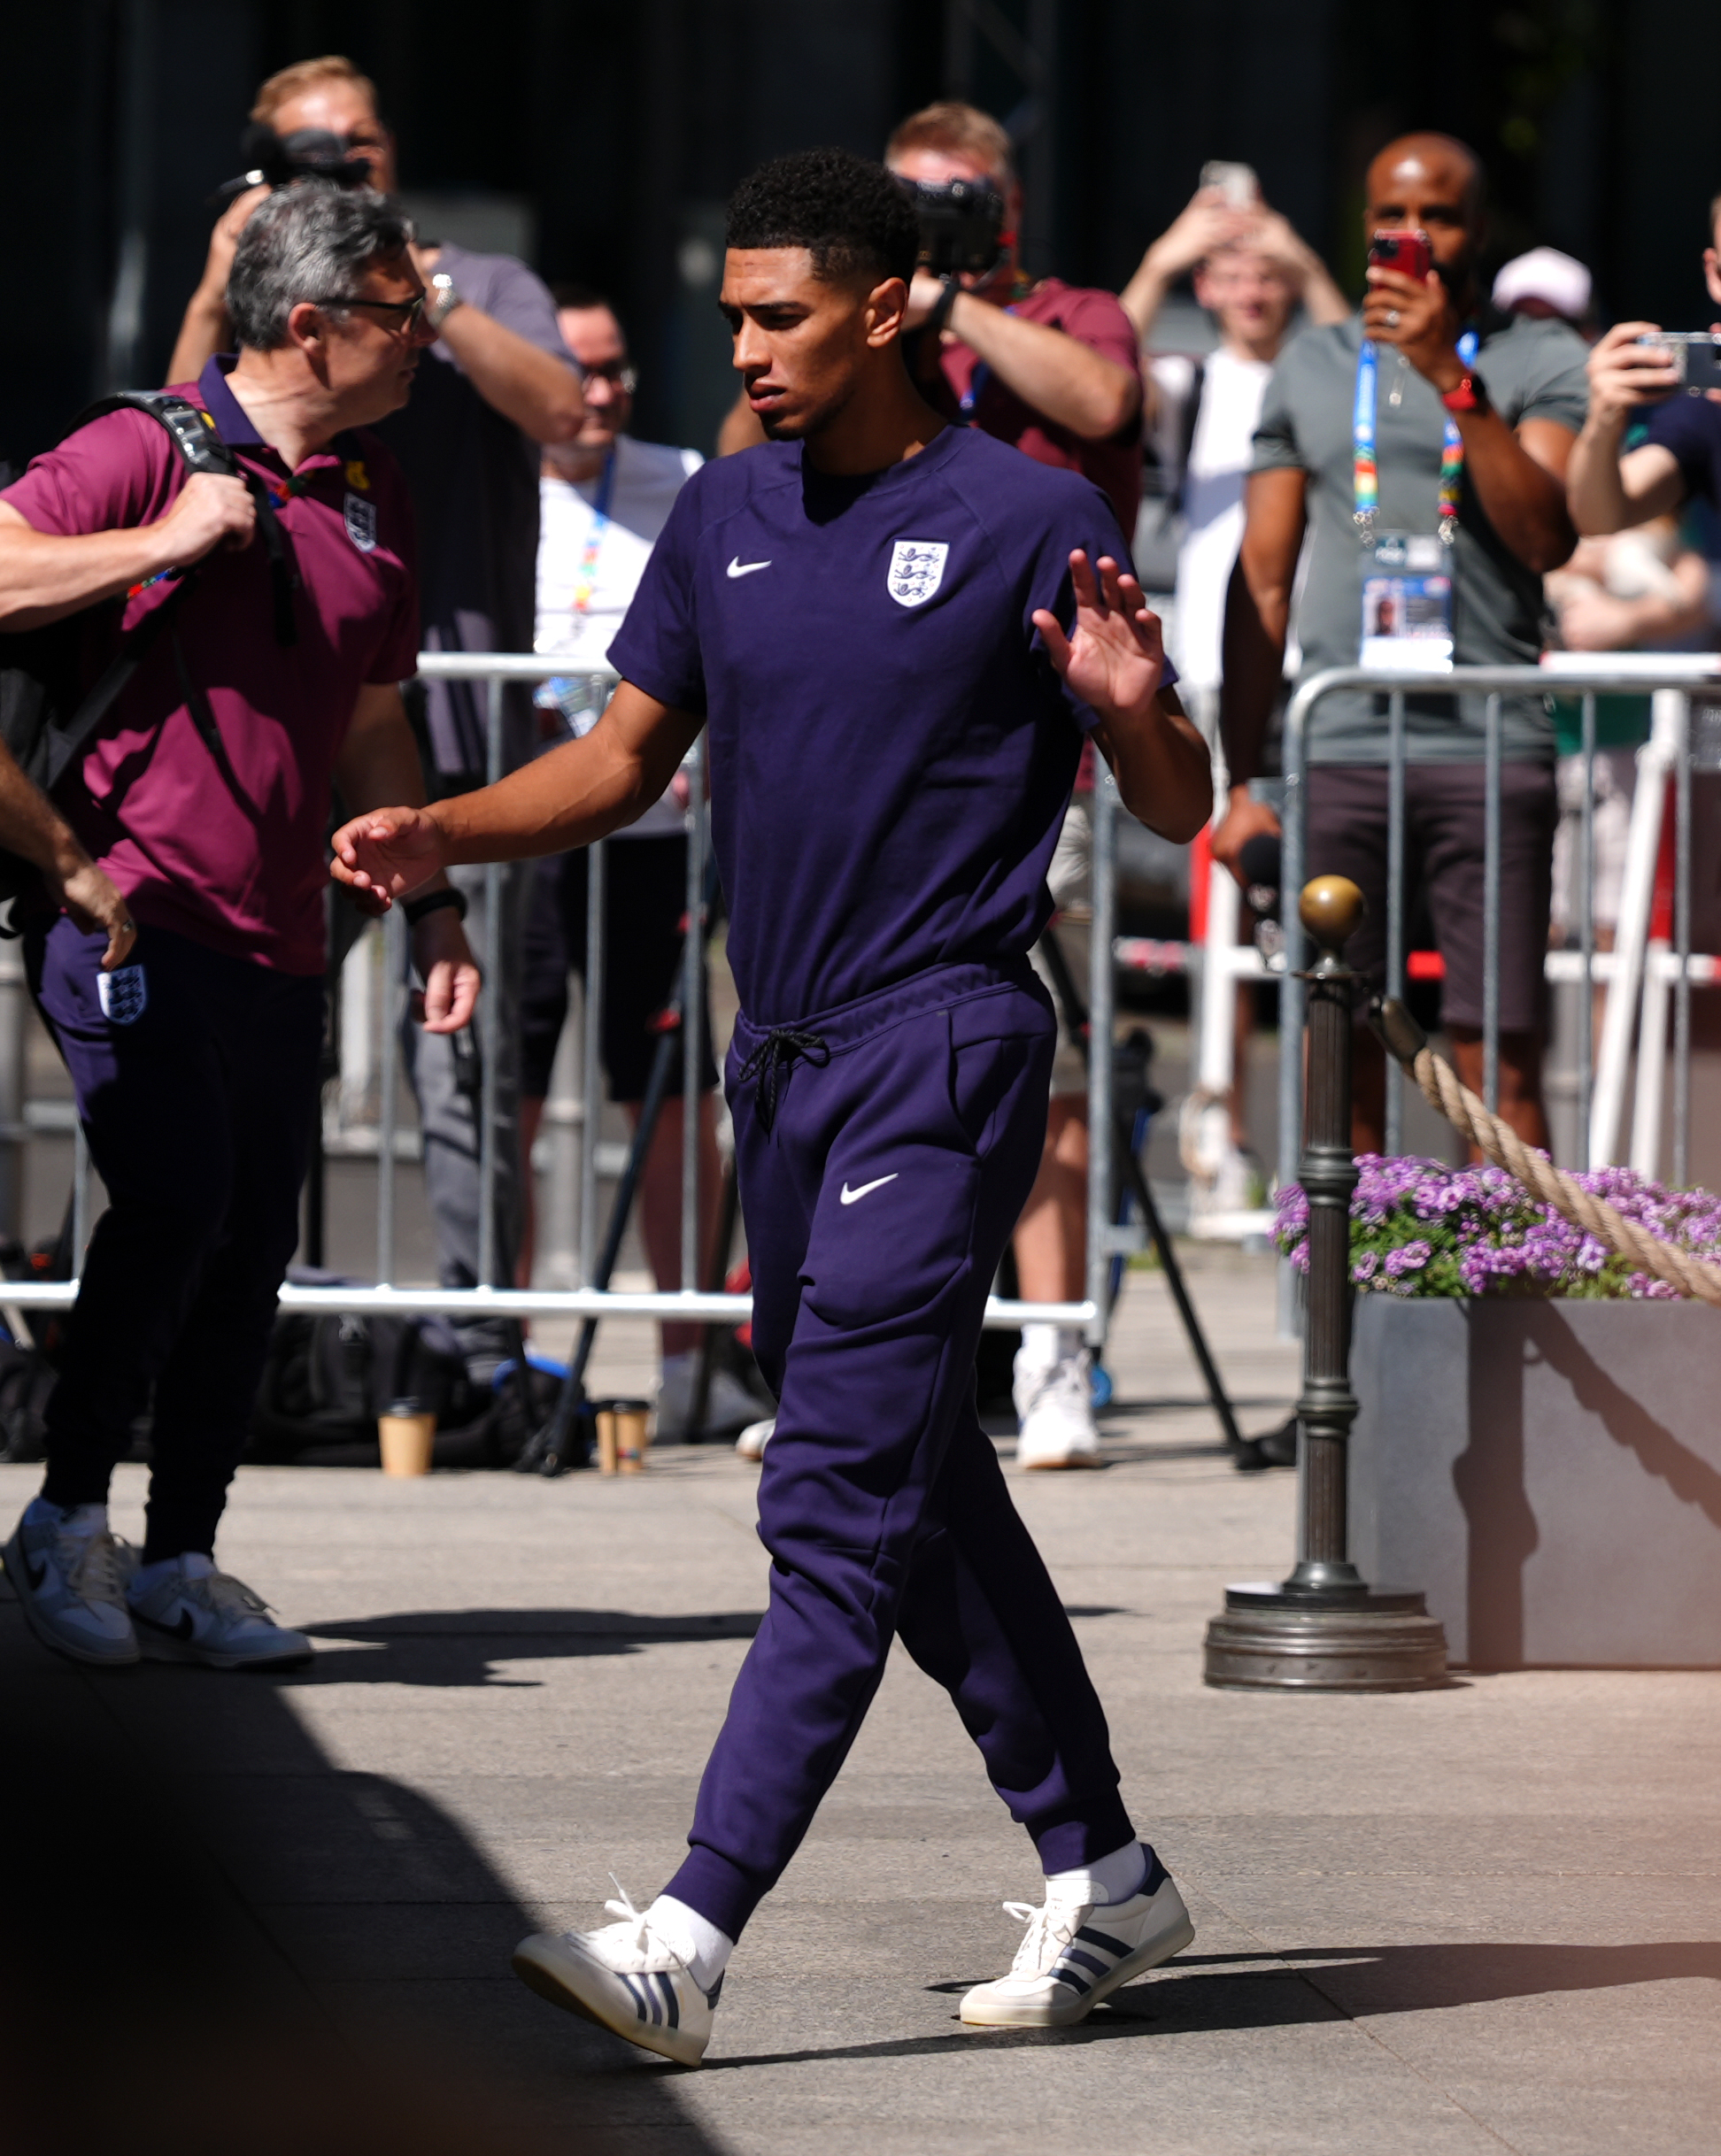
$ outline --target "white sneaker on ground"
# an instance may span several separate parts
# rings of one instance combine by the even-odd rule
[[[756,1461],[761,1459],[767,1446],[775,1432],[776,1420],[775,1416],[750,1422],[736,1439],[735,1451],[742,1459]]]
[[[124,1585],[128,1552],[107,1531],[105,1506],[84,1505],[37,1523],[22,1517],[4,1552],[4,1567],[31,1629],[44,1644],[75,1659],[93,1665],[112,1667],[134,1664],[141,1658],[139,1646],[125,1600]]]
[[[722,1981],[721,1976],[709,1994],[703,1990],[686,1965],[618,1888],[621,1898],[606,1903],[606,1910],[621,1920],[590,1933],[536,1934],[522,1941],[512,1956],[513,1969],[537,1995],[652,2052],[690,2067],[702,2063]]]
[[[266,1604],[239,1580],[218,1571],[206,1554],[188,1552],[169,1564],[138,1569],[134,1554],[126,1596],[144,1659],[200,1664],[220,1669],[276,1669],[306,1662],[313,1656],[312,1643],[304,1634],[274,1624]]]
[[[691,1351],[664,1361],[656,1399],[658,1440],[685,1439],[698,1376],[698,1354]],[[729,1371],[719,1368],[713,1370],[698,1436],[726,1435],[758,1419],[759,1402]]]
[[[1080,2022],[1096,2005],[1132,1979],[1189,1946],[1195,1934],[1188,1912],[1172,1880],[1154,1857],[1141,1890],[1125,1903],[1101,1904],[1055,1895],[1050,1883],[1044,1906],[1007,1902],[1002,1906],[1029,1926],[1008,1975],[969,1990],[961,2001],[961,2018],[968,2025],[1063,2027]]]
[[[1067,1468],[1097,1467],[1100,1463],[1099,1436],[1093,1413],[1091,1356],[1082,1348],[1046,1367],[1023,1368],[1019,1356],[1013,1388],[1019,1421],[1016,1462],[1026,1468]]]

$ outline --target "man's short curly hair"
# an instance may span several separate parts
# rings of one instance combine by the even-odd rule
[[[855,275],[912,278],[921,243],[915,213],[902,187],[882,166],[837,148],[796,152],[769,161],[740,183],[728,204],[727,247],[733,249],[806,248],[816,275],[827,281]]]

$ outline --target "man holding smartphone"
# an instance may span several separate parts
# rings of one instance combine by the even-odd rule
[[[1232,789],[1214,852],[1236,874],[1247,839],[1278,828],[1273,812],[1249,794],[1281,683],[1293,581],[1306,532],[1311,553],[1298,620],[1305,677],[1338,665],[1533,664],[1541,651],[1542,576],[1565,561],[1575,544],[1563,479],[1586,404],[1582,341],[1563,323],[1500,317],[1485,302],[1476,275],[1483,229],[1481,168],[1470,150],[1448,136],[1416,133],[1389,144],[1369,168],[1365,228],[1373,242],[1363,308],[1347,320],[1298,337],[1277,363],[1256,434],[1241,548],[1227,599],[1221,719]],[[1485,785],[1484,698],[1416,690],[1412,678],[1406,712],[1408,876],[1425,891],[1446,968],[1443,1016],[1464,1082],[1481,1090]],[[1540,1087],[1542,986],[1555,823],[1555,733],[1540,698],[1504,700],[1499,1112],[1528,1143],[1547,1143]],[[1308,734],[1307,872],[1348,874],[1369,896],[1370,912],[1347,955],[1374,982],[1384,977],[1389,744],[1386,695],[1361,689],[1323,698]],[[1353,1135],[1359,1150],[1378,1150],[1384,1136],[1385,1071],[1378,1043],[1360,1033]]]
[[[1586,536],[1609,534],[1676,510],[1694,497],[1721,508],[1721,390],[1710,386],[1705,394],[1677,394],[1681,383],[1668,347],[1639,341],[1657,335],[1660,326],[1642,320],[1617,324],[1598,341],[1588,358],[1589,415],[1572,452],[1568,475],[1571,511],[1578,531]],[[1710,300],[1721,308],[1721,258],[1715,243],[1721,217],[1720,195],[1709,205],[1710,245],[1703,250],[1704,278]],[[1686,389],[1713,379],[1717,348],[1697,345],[1687,353]]]

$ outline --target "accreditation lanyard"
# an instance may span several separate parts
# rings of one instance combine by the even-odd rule
[[[1359,347],[1353,417],[1354,518],[1363,544],[1372,543],[1378,509],[1378,472],[1377,445],[1378,358],[1375,343],[1365,337]],[[1450,546],[1455,536],[1464,460],[1462,441],[1455,420],[1449,413],[1445,420],[1439,477],[1439,535]],[[1457,353],[1467,370],[1473,366],[1478,347],[1476,332],[1467,329],[1458,341]]]
[[[583,618],[588,611],[595,585],[597,566],[610,519],[610,506],[614,488],[615,453],[614,449],[607,454],[592,510],[592,518],[576,570],[571,611],[576,618]]]

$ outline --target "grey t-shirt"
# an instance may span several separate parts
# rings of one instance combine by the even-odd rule
[[[1277,362],[1254,438],[1254,471],[1293,467],[1308,474],[1308,560],[1297,619],[1304,680],[1324,668],[1359,663],[1364,553],[1354,520],[1353,420],[1361,316],[1299,335]],[[1534,664],[1541,651],[1542,580],[1509,552],[1469,489],[1461,499],[1453,565],[1455,660],[1459,664]],[[1482,322],[1476,368],[1495,408],[1511,427],[1529,418],[1551,420],[1578,432],[1586,412],[1586,347],[1573,330],[1559,323],[1490,313]],[[1379,479],[1378,531],[1432,535],[1437,529],[1445,412],[1434,387],[1412,366],[1403,366],[1400,404],[1390,401],[1401,366],[1394,350],[1379,347],[1377,446]],[[1366,691],[1338,691],[1322,699],[1311,715],[1308,753],[1316,763],[1380,763],[1387,758],[1386,697]],[[1418,690],[1407,698],[1407,751],[1413,761],[1472,761],[1482,753],[1485,700]],[[1517,698],[1502,705],[1503,750],[1516,760],[1554,760],[1554,727],[1540,698]]]
[[[410,402],[375,427],[404,467],[417,517],[423,645],[431,651],[533,651],[540,448],[521,428],[488,404],[440,340],[422,353]],[[510,257],[475,253],[451,244],[442,246],[436,269],[448,273],[463,298],[540,348],[571,365],[546,286],[525,264]],[[483,684],[426,682],[426,716],[436,767],[449,779],[484,774],[486,691]],[[505,764],[511,769],[529,759],[536,748],[536,724],[528,688],[509,690],[505,702]]]

